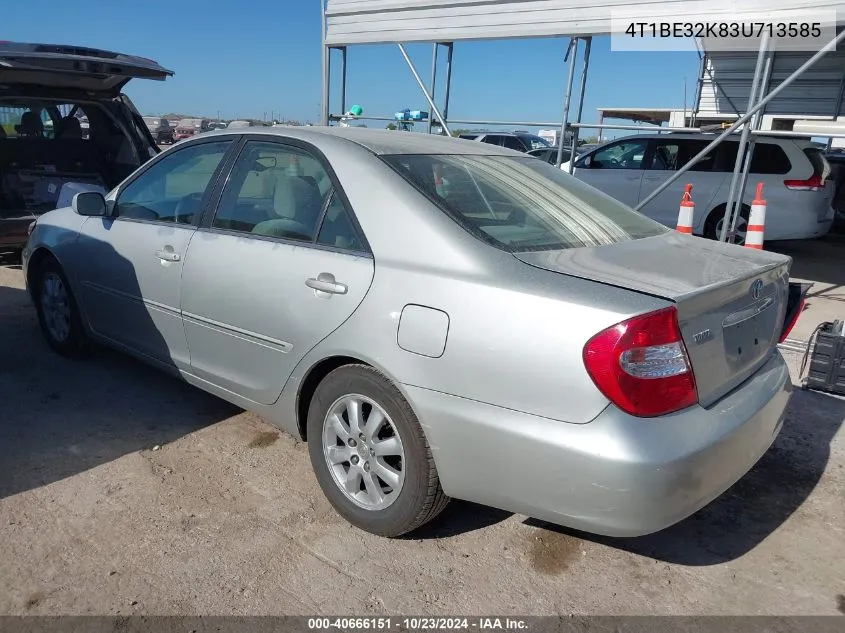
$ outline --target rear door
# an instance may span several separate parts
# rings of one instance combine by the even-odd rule
[[[260,404],[275,403],[286,380],[303,356],[349,317],[368,293],[375,266],[351,209],[330,166],[311,147],[300,142],[257,137],[246,141],[224,187],[214,216],[206,218],[190,245],[182,277],[182,308],[191,361],[191,372],[207,382]]]
[[[715,153],[711,153],[695,165],[683,178],[676,180],[640,211],[644,214],[673,229],[677,224],[680,203],[687,183],[693,184],[692,197],[696,204],[693,225],[697,228],[710,207],[712,198],[718,192],[726,174],[714,171]],[[654,138],[651,143],[638,200],[643,200],[668,179],[676,171],[707,146],[709,141],[705,139],[687,139],[670,136]]]
[[[578,178],[625,204],[634,207],[638,202],[643,173],[644,160],[648,146],[648,138],[641,139],[626,139],[605,145],[577,161],[574,175]]]

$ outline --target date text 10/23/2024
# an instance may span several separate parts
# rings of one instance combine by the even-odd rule
[[[489,630],[525,630],[529,628],[525,620],[517,618],[479,617],[470,618],[462,617],[402,617],[398,618],[380,617],[339,617],[335,618],[308,618],[308,629],[316,631],[341,630],[406,631]]]

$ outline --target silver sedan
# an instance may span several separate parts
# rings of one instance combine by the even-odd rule
[[[350,128],[227,129],[187,140],[148,162],[108,195],[78,193],[72,207],[45,213],[33,226],[23,257],[27,283],[46,340],[58,354],[81,355],[95,342],[118,348],[259,415],[307,442],[316,479],[337,511],[356,526],[387,537],[407,533],[435,518],[451,498],[465,499],[604,535],[639,535],[663,529],[698,510],[740,479],[769,448],[780,429],[792,382],[776,344],[788,331],[800,303],[789,291],[790,258],[672,232],[552,166],[508,149],[428,135]]]

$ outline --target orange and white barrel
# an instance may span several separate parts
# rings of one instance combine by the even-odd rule
[[[745,240],[745,246],[750,248],[759,249],[763,249],[766,208],[766,201],[762,198],[763,188],[763,182],[759,182],[757,186],[755,197],[752,202],[750,215]]]
[[[692,234],[693,230],[693,221],[695,205],[691,198],[692,184],[687,184],[681,202],[676,230],[681,233]]]

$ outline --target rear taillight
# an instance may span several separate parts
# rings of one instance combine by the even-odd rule
[[[813,175],[811,178],[804,180],[785,180],[784,184],[788,189],[796,191],[817,191],[821,188],[823,188],[825,183],[822,181],[821,177],[817,175]]]
[[[612,403],[625,412],[640,417],[655,417],[697,404],[698,398],[694,376],[679,328],[676,309],[672,307],[632,318],[609,328],[592,337],[584,347],[583,358],[587,371],[598,388]]]

